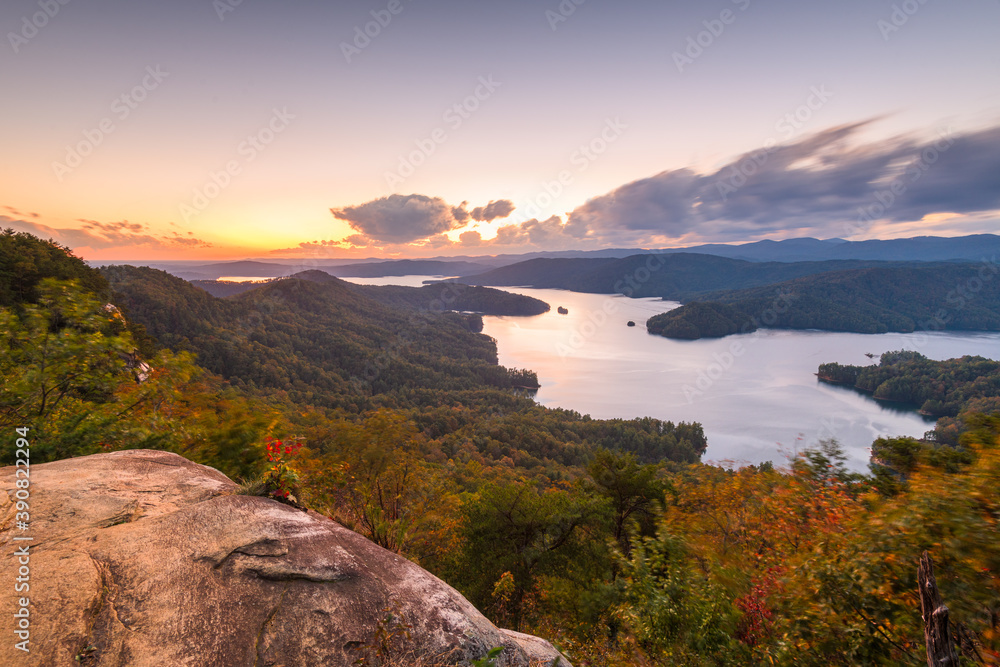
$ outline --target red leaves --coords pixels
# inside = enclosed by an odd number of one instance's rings
[[[765,572],[762,578],[758,580],[747,594],[736,599],[734,603],[743,614],[736,632],[737,638],[743,643],[752,647],[772,634],[772,629],[774,613],[767,603],[767,598],[775,587],[776,578],[781,572],[783,568],[771,567]]]
[[[274,488],[272,495],[277,498],[288,500],[292,494],[289,486],[297,478],[288,466],[288,460],[299,452],[303,445],[302,441],[294,440],[286,444],[269,436],[266,440],[267,459],[272,465],[270,471],[270,483]]]
[[[286,445],[280,440],[276,440],[269,436],[266,438],[266,445],[268,461],[273,462],[282,462],[285,457],[290,457],[296,455],[303,446],[302,441],[294,441]]]

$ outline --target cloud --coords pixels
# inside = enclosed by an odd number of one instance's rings
[[[359,205],[330,210],[336,218],[346,221],[358,233],[375,242],[404,243],[421,240],[462,226],[462,221],[456,218],[455,209],[440,198],[433,198],[418,194],[402,195],[395,194]]]
[[[175,232],[165,235],[156,235],[150,232],[147,225],[125,221],[108,223],[91,220],[76,220],[82,225],[78,228],[56,228],[37,222],[32,222],[0,215],[0,228],[11,228],[17,231],[26,232],[44,239],[52,239],[59,243],[72,249],[87,248],[94,250],[103,250],[113,248],[175,249],[183,247],[212,248],[212,244],[194,237],[192,232],[183,235]]]
[[[1000,127],[961,135],[926,138],[898,137],[858,145],[855,139],[867,122],[833,128],[793,143],[746,153],[712,174],[697,174],[687,169],[672,170],[626,184],[571,211],[565,230],[577,238],[617,244],[637,244],[675,240],[744,240],[749,236],[794,232],[801,235],[846,236],[864,231],[876,221],[911,222],[938,213],[972,213],[1000,209]]]
[[[519,225],[508,225],[499,228],[496,237],[489,242],[494,245],[505,246],[520,246],[529,245],[547,249],[563,248],[568,245],[579,245],[579,240],[571,235],[559,216],[553,216],[543,221],[532,219],[524,222]]]
[[[200,239],[194,237],[192,232],[187,232],[187,236],[183,236],[177,233],[173,233],[167,236],[161,237],[162,243],[168,245],[175,245],[191,247],[212,247],[212,244]]]
[[[496,219],[508,217],[515,209],[514,203],[509,200],[505,200],[492,201],[485,207],[477,207],[471,211],[471,217],[475,220],[483,222],[490,222]]]
[[[414,245],[424,248],[442,248],[454,245],[454,242],[445,234],[439,234],[423,240],[422,240]]]
[[[559,216],[499,226],[496,238],[484,240],[476,223],[487,223],[510,216],[515,207],[509,199],[494,200],[470,210],[466,201],[456,206],[425,195],[395,195],[331,212],[351,225],[356,234],[336,244],[338,248],[398,253],[443,246],[446,232],[462,231],[452,248],[473,247],[514,252],[524,248],[557,249],[616,247],[651,247],[801,236],[834,237],[895,237],[904,232],[968,233],[990,230],[1000,208],[1000,126],[956,135],[900,136],[865,142],[860,135],[878,119],[830,128],[788,144],[767,147],[741,155],[711,173],[699,173],[690,168],[673,169],[623,185],[574,209],[564,222]],[[303,252],[321,248],[302,245]]]
[[[465,201],[456,206],[450,205],[440,198],[417,194],[403,195],[394,194],[362,204],[331,210],[334,217],[345,221],[370,245],[403,244],[426,240],[443,233],[463,227],[470,219],[485,222],[509,216],[515,207],[510,200],[491,201],[484,207],[478,207],[469,212]]]
[[[34,218],[40,218],[39,214],[35,212],[24,213],[13,207],[9,206],[2,207],[13,215],[19,218],[29,217]]]
[[[532,219],[520,224],[510,224],[499,227],[497,236],[484,240],[481,232],[473,228],[460,233],[456,242],[443,232],[414,242],[396,243],[377,242],[361,234],[356,234],[340,240],[319,240],[299,243],[297,247],[285,248],[270,251],[270,255],[286,257],[308,256],[315,257],[369,257],[376,255],[383,258],[412,256],[438,250],[452,251],[462,249],[478,248],[490,253],[523,251],[525,247],[548,250],[578,249],[582,246],[597,247],[592,243],[578,239],[568,234],[562,220],[558,215],[543,221]]]
[[[680,236],[694,226],[698,219],[694,204],[699,197],[700,179],[690,170],[665,171],[653,177],[636,181],[620,187],[608,194],[591,200],[571,212],[568,223],[568,232],[580,238],[595,235],[602,236],[608,233],[635,232],[654,232]]]
[[[466,208],[468,203],[467,201],[463,201],[460,205],[453,207],[452,213],[456,221],[463,224],[469,220],[470,215]]]
[[[919,179],[900,199],[899,205],[888,209],[888,218],[895,220],[913,220],[929,214],[948,212],[971,213],[1000,209],[1000,127],[962,136],[927,143],[922,147],[920,160],[914,160],[910,170],[904,177],[914,177],[916,168],[922,174]]]
[[[477,231],[468,231],[459,235],[460,244],[467,246],[480,246],[483,242],[481,234]]]
[[[269,255],[288,257],[299,256],[331,257],[340,256],[346,254],[350,255],[350,251],[359,249],[364,250],[381,250],[381,248],[371,245],[372,240],[359,234],[354,234],[342,239],[332,240],[321,240],[301,242],[296,247],[280,248],[268,251]],[[409,247],[406,243],[399,247]]]

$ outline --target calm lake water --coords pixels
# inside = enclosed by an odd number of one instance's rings
[[[358,284],[373,285],[396,285],[414,287],[422,287],[425,281],[434,280],[441,280],[452,277],[442,276],[412,275],[408,276],[397,276],[366,278],[360,277],[346,277],[341,279]]]
[[[675,341],[647,334],[644,324],[650,316],[676,308],[679,303],[542,289],[504,288],[547,301],[553,310],[534,317],[484,317],[484,332],[497,340],[501,365],[535,370],[542,385],[535,398],[541,405],[571,409],[596,418],[628,418],[650,416],[666,420],[702,422],[710,444],[704,461],[754,463],[770,460],[782,465],[790,455],[826,438],[836,438],[850,454],[852,467],[861,470],[867,466],[870,443],[880,435],[920,436],[934,424],[909,407],[878,402],[851,389],[819,382],[815,375],[819,365],[828,361],[869,366],[884,351],[914,349],[935,360],[971,355],[1000,359],[1000,333],[930,333],[874,335],[770,330],[713,340]],[[358,283],[420,285],[429,275],[370,279],[348,279]],[[564,316],[556,312],[560,305],[569,311]]]

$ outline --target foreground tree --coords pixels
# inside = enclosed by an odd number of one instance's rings
[[[471,600],[481,608],[498,610],[498,620],[516,629],[522,626],[529,597],[538,592],[538,582],[549,575],[572,580],[575,571],[586,569],[595,549],[603,550],[603,541],[592,533],[601,522],[604,504],[586,494],[563,488],[543,488],[538,485],[521,481],[504,481],[487,484],[465,502],[462,509],[462,546],[454,574]],[[502,605],[498,605],[497,597],[502,597]]]
[[[105,451],[143,447],[172,450],[238,477],[251,477],[261,469],[264,449],[257,444],[266,424],[268,410],[262,405],[253,406],[194,365],[191,354],[160,351],[147,364],[137,356],[134,341],[119,311],[103,303],[77,283],[47,279],[37,285],[38,304],[23,304],[18,311],[0,308],[0,426],[32,429],[32,461],[40,462]],[[11,452],[3,460],[11,463]]]

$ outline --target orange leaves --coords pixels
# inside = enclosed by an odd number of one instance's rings
[[[676,500],[668,507],[665,519],[673,531],[685,536],[692,549],[709,560],[724,566],[743,567],[751,563],[763,569],[781,565],[795,553],[806,552],[843,534],[863,507],[847,491],[846,484],[835,482],[820,483],[801,475],[791,475],[747,469],[730,471],[703,466],[690,469],[676,484]]]

